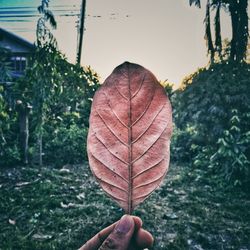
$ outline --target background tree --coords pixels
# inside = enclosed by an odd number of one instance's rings
[[[232,35],[230,56],[230,60],[240,62],[246,58],[246,56],[248,41],[249,34],[248,27],[248,14],[247,12],[248,0],[240,0],[236,1],[230,0],[224,1],[226,2],[228,6],[230,12],[232,25]]]
[[[9,58],[11,57],[11,53],[8,49],[0,48],[0,109],[0,166],[5,166],[10,164],[20,162],[20,155],[19,146],[20,146],[18,138],[17,115],[15,108],[13,94],[13,80],[11,76]]]
[[[50,9],[49,11],[49,4],[50,0],[42,0],[40,5],[38,7],[38,11],[41,15],[37,22],[37,27],[36,31],[37,43],[38,47],[44,46],[42,45],[46,43],[57,45],[56,44],[56,40],[50,30],[47,24],[48,22],[52,28],[56,30],[57,24],[53,13]]]
[[[221,184],[226,184],[230,186],[240,186],[245,190],[249,190],[250,170],[250,144],[249,129],[250,119],[249,65],[246,61],[246,55],[248,36],[247,25],[245,21],[247,15],[246,11],[247,1],[243,0],[234,1],[224,0],[208,0],[206,7],[205,29],[208,51],[210,55],[210,65],[205,68],[199,69],[194,73],[184,79],[181,88],[175,92],[173,99],[175,124],[177,128],[173,140],[173,153],[178,161],[188,163],[191,167],[198,168],[203,171],[209,178],[214,179]],[[225,8],[231,16],[232,22],[232,39],[226,46],[222,44],[220,25],[220,13],[221,7]],[[216,10],[214,19],[215,39],[212,39],[210,27],[210,10]],[[200,7],[200,1],[191,0],[190,3]]]
[[[206,8],[205,25],[205,37],[207,42],[207,46],[208,54],[210,54],[210,59],[212,63],[215,58],[216,52],[220,59],[222,59],[221,50],[222,52],[222,45],[220,19],[220,11],[222,7],[228,12],[230,13],[231,19],[232,33],[232,37],[230,43],[230,61],[240,62],[245,60],[247,55],[247,50],[249,33],[248,28],[248,16],[247,12],[248,0],[207,0]],[[214,20],[215,36],[214,43],[212,38],[210,26],[211,25],[210,18],[210,9],[216,9],[215,19]],[[194,4],[195,5],[200,8],[201,6],[201,0],[189,0],[190,5]]]
[[[37,130],[38,134],[39,156],[39,164],[42,165],[43,147],[43,129],[44,121],[46,114],[46,104],[48,101],[52,90],[50,87],[54,85],[50,83],[51,75],[53,72],[53,61],[56,57],[57,51],[57,44],[56,40],[47,25],[48,22],[52,28],[56,28],[57,25],[53,13],[48,9],[49,5],[49,0],[42,0],[40,6],[38,6],[38,11],[42,16],[38,19],[36,32],[37,38],[37,43],[36,62],[33,69],[39,75],[33,83],[34,95],[36,101],[34,104],[35,111],[37,115]]]

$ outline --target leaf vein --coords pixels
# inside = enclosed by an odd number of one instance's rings
[[[107,104],[112,112],[121,124],[128,129],[128,127],[120,118],[116,113],[111,106],[111,105],[108,98],[106,93],[104,91],[104,94],[107,100]]]
[[[107,124],[104,119],[96,109],[97,116],[98,115],[101,119],[102,121],[105,126],[115,137],[116,138],[124,145],[127,147],[129,146],[129,145],[120,139],[115,133]]]
[[[154,88],[154,93],[152,95],[150,100],[147,105],[145,109],[140,115],[132,124],[131,126],[134,126],[145,114],[149,108],[150,104],[151,104],[155,94],[155,90]]]
[[[134,176],[133,175],[132,179],[135,179],[144,173],[152,169],[157,166],[166,159],[164,158],[166,157],[162,158],[161,160],[147,168],[138,173]]]
[[[128,165],[129,163],[125,161],[113,153],[101,140],[102,139],[99,139],[97,135],[94,133],[94,135],[99,142],[103,145],[110,154],[125,164]]]
[[[117,86],[117,80],[114,84],[115,88],[120,95],[126,100],[128,101],[130,99],[128,98],[120,92]]]
[[[114,171],[105,164],[99,159],[94,155],[93,155],[92,151],[91,153],[92,157],[97,161],[103,165],[104,167],[108,169],[114,173],[127,183],[128,183],[128,180],[123,177],[123,176],[118,173]]]
[[[146,74],[144,74],[142,78],[142,80],[140,85],[136,92],[132,95],[131,100],[137,95],[139,91],[140,91],[145,79]]]
[[[141,184],[134,187],[133,190],[135,190],[142,187],[147,186],[154,183],[158,181],[164,177],[164,173],[163,175],[154,180],[150,181],[146,183]]]
[[[142,154],[132,161],[133,164],[135,162],[144,156],[154,145],[161,137],[164,132],[166,131],[167,127],[167,125],[165,128],[156,140],[145,150]]]
[[[132,140],[132,144],[136,142],[146,133],[153,123],[158,115],[159,115],[162,110],[165,106],[165,103],[156,114],[152,121],[146,129],[133,141]]]
[[[108,192],[105,190],[104,190],[108,195],[109,196],[115,200],[126,202],[127,201],[121,198],[119,198],[113,195],[109,192]]]
[[[96,176],[96,177],[99,181],[111,186],[120,190],[126,193],[127,194],[128,194],[127,190],[124,189],[116,185],[111,183],[106,180],[100,178]]]

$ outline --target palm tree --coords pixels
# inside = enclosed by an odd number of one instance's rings
[[[37,24],[36,34],[37,36],[37,45],[40,46],[47,42],[56,46],[56,40],[50,30],[47,26],[46,23],[49,22],[51,27],[54,29],[56,29],[57,25],[55,18],[51,10],[48,9],[50,0],[41,0],[41,4],[38,7],[38,12],[43,15],[38,19]]]
[[[210,56],[210,63],[212,63],[214,62],[215,52],[218,51],[220,55],[221,51],[221,46],[220,25],[220,6],[221,8],[220,2],[222,1],[218,0],[218,1],[216,14],[214,23],[215,29],[215,37],[216,35],[215,42],[215,46],[214,46],[211,32],[211,28],[210,11],[212,4],[214,4],[214,2],[211,3],[210,0],[207,0],[206,9],[206,13],[204,21],[205,25],[205,38],[207,46],[207,51]],[[189,0],[189,4],[191,5],[193,4],[198,7],[201,8],[201,1],[199,0]]]
[[[220,10],[222,6],[228,10],[231,16],[232,28],[232,38],[230,44],[230,60],[233,61],[240,62],[246,59],[248,40],[249,35],[248,28],[248,17],[247,10],[248,0],[211,0],[207,0],[205,22],[205,37],[207,42],[207,46],[208,54],[210,54],[210,61],[213,62],[214,60],[215,53],[217,53],[221,59],[222,41],[221,37],[220,14]],[[215,18],[214,20],[215,34],[214,45],[213,42],[210,26],[211,25],[210,16],[210,11],[211,7],[216,10]],[[189,0],[189,4],[191,5],[193,4],[200,8],[201,6],[201,0]]]

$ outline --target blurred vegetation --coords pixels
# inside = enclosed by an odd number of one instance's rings
[[[22,163],[26,164],[30,163],[49,164],[56,166],[69,163],[81,163],[87,160],[86,149],[86,139],[88,128],[88,119],[91,105],[91,101],[95,92],[99,85],[99,76],[89,67],[83,67],[69,63],[65,57],[57,48],[57,42],[50,28],[56,28],[56,21],[53,14],[49,9],[49,1],[42,0],[38,10],[40,14],[37,24],[36,36],[37,34],[36,48],[23,77],[16,79],[11,79],[11,73],[9,65],[11,56],[11,52],[5,49],[1,49],[3,56],[0,61],[0,96],[1,118],[0,166],[4,167]]]
[[[176,91],[173,98],[174,114],[176,129],[172,143],[174,159],[180,162],[184,162],[195,168],[200,168],[209,172],[212,178],[216,178],[222,183],[242,186],[244,189],[249,190],[250,184],[250,135],[249,131],[250,125],[250,91],[249,87],[250,71],[250,65],[245,63],[236,64],[225,62],[211,65],[207,68],[200,69],[193,74],[185,78],[180,89]]]
[[[77,249],[95,234],[121,217],[123,212],[113,201],[106,196],[95,181],[87,164],[83,165],[65,166],[61,169],[49,167],[18,166],[14,168],[2,170],[0,174],[1,182],[0,190],[1,194],[0,199],[0,248],[5,250],[10,249],[50,250],[55,249]],[[155,241],[153,249],[161,250],[170,249],[188,249],[192,250],[199,249],[213,250],[218,249],[249,249],[250,245],[249,239],[250,231],[249,223],[250,213],[250,205],[249,194],[227,191],[222,192],[219,186],[199,169],[191,169],[171,165],[169,173],[165,179],[163,185],[135,210],[135,215],[140,216],[144,224],[144,228],[148,230],[154,235]]]
[[[89,67],[85,68],[68,63],[62,54],[53,46],[46,45],[41,48],[38,47],[30,66],[27,70],[25,76],[12,84],[11,88],[4,84],[0,87],[1,127],[1,151],[0,166],[4,167],[24,162],[21,132],[20,127],[20,121],[24,115],[29,121],[29,126],[24,129],[28,130],[28,160],[35,163],[39,163],[39,155],[41,152],[46,164],[55,164],[78,163],[86,160],[86,139],[88,124],[88,120],[92,99],[95,91],[99,85],[99,79],[97,74]]]

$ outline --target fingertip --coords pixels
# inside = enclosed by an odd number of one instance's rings
[[[152,235],[147,231],[141,228],[138,231],[135,239],[136,243],[138,246],[139,247],[145,249],[143,248],[148,248],[152,247],[153,243],[154,243],[154,239]]]
[[[135,226],[135,230],[137,231],[141,228],[143,223],[141,219],[142,218],[140,218],[137,216],[132,216],[132,217],[134,221]]]
[[[132,238],[134,233],[135,223],[131,215],[124,215],[116,224],[114,229],[104,241],[102,244],[100,249],[127,249]]]
[[[128,233],[130,231],[134,231],[135,222],[134,221],[132,217],[133,216],[127,215],[123,215],[119,221],[116,225],[115,227],[115,231],[118,231],[124,234]]]

